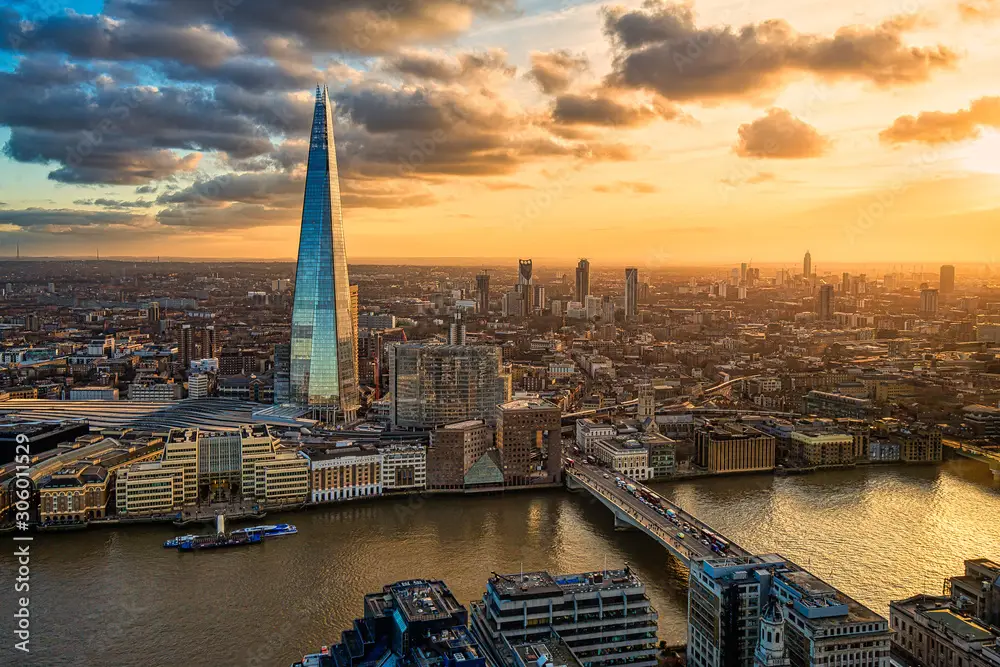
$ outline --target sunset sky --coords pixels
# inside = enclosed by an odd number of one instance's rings
[[[76,256],[131,256],[295,258],[307,137],[316,82],[327,83],[338,107],[337,130],[350,258],[448,257],[548,257],[652,265],[798,261],[808,247],[816,261],[995,262],[1000,230],[1000,0],[784,0],[608,3],[577,0],[148,0],[5,2],[0,18],[0,255]]]

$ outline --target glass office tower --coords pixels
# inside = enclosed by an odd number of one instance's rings
[[[327,88],[317,88],[315,108],[309,149],[299,246],[292,320],[289,373],[291,403],[312,408],[315,416],[325,421],[340,422],[353,420],[358,407],[358,385],[355,370],[355,350],[338,169],[336,156],[332,107]]]

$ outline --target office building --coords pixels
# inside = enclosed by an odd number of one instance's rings
[[[167,514],[181,509],[185,503],[184,496],[184,471],[182,467],[168,467],[159,462],[136,463],[118,472],[116,479],[116,505],[118,513],[124,515]]]
[[[996,627],[1000,627],[1000,564],[985,558],[969,559],[964,562],[965,570],[963,575],[950,577],[945,583],[945,593],[950,595],[952,606],[958,610],[980,620],[984,623]]]
[[[472,604],[471,625],[473,633],[498,665],[510,664],[508,647],[550,639],[554,636],[560,638],[584,667],[627,664],[633,667],[656,667],[658,613],[650,604],[644,585],[629,569],[625,569],[554,576],[545,571],[491,576],[482,599]]]
[[[492,423],[497,405],[510,397],[510,376],[503,372],[500,346],[487,345],[440,345],[417,343],[402,343],[389,347],[389,391],[392,404],[391,425],[401,428],[431,429],[441,425],[472,419],[482,419]]]
[[[638,268],[625,268],[625,318],[627,321],[634,320],[638,314],[639,288]]]
[[[819,296],[817,303],[817,312],[819,320],[828,321],[833,320],[834,306],[834,289],[833,285],[825,284],[820,286]]]
[[[496,443],[503,462],[505,485],[517,486],[540,482],[561,482],[561,409],[554,404],[540,399],[522,399],[502,403],[496,407]]]
[[[306,176],[292,316],[290,360],[290,398],[293,403],[311,409],[318,418],[334,423],[354,420],[359,401],[356,367],[355,336],[353,331],[351,293],[348,274],[332,109],[327,88],[317,88]]]
[[[575,302],[584,303],[586,298],[590,295],[590,262],[586,259],[580,259],[576,268],[575,295]]]
[[[194,357],[194,346],[192,325],[188,324],[182,325],[179,344],[179,354],[182,372],[186,372],[190,365],[191,361]]]
[[[822,665],[843,665],[851,667],[888,667],[890,632],[886,619],[776,553],[756,557],[707,559],[694,562],[689,572],[687,664],[693,667],[750,667],[770,664],[797,667],[818,667]]]
[[[832,433],[808,429],[791,431],[791,444],[798,459],[804,466],[817,466],[853,464],[856,460],[855,451],[855,437],[845,433]]]
[[[207,359],[216,357],[217,349],[217,340],[214,326],[209,325],[203,328],[201,332],[201,358]]]
[[[998,644],[998,634],[988,624],[954,608],[950,597],[921,594],[890,603],[890,620],[894,631],[893,644],[895,651],[909,663],[934,667],[982,667],[1000,665],[1000,648]]]
[[[311,478],[311,502],[337,501],[377,496],[381,494],[381,455],[373,445],[348,442],[334,448],[320,450],[311,448],[306,451]]]
[[[165,382],[157,381],[136,381],[128,385],[127,392],[128,400],[139,402],[155,402],[166,403],[181,399],[183,385],[172,381]]]
[[[943,265],[940,269],[939,290],[941,294],[952,294],[955,290],[955,281],[956,273],[954,265]]]
[[[806,279],[809,279],[813,274],[811,253],[807,251],[804,256],[803,263],[803,274]]]
[[[147,322],[150,324],[158,324],[161,318],[161,313],[160,304],[157,302],[150,302],[147,307]]]
[[[490,311],[490,277],[489,272],[485,271],[476,277],[477,297],[478,308],[480,313],[486,316]]]
[[[380,480],[382,492],[402,491],[426,488],[427,480],[427,448],[422,444],[399,442],[378,448],[381,459],[380,474]]]
[[[598,439],[593,446],[593,456],[599,463],[624,476],[637,481],[646,481],[651,475],[649,450],[645,444],[638,439],[625,436]]]
[[[771,470],[775,467],[775,438],[738,421],[707,422],[695,432],[695,464],[707,471],[715,473],[745,472]]]
[[[518,275],[518,279],[516,291],[521,295],[522,305],[521,315],[528,316],[534,311],[534,304],[533,300],[534,296],[532,274],[532,260],[528,259],[526,260],[519,260]]]
[[[617,431],[613,424],[598,422],[591,419],[585,418],[576,420],[576,444],[585,455],[589,455],[593,453],[595,443],[602,438],[612,437],[616,435]]]
[[[363,667],[367,666],[400,667],[487,667],[485,655],[468,628],[468,611],[457,600],[443,581],[416,579],[386,585],[381,592],[365,595],[363,617],[355,619],[351,628],[342,632],[339,642],[333,642],[320,653],[307,655],[291,667]]]
[[[539,285],[535,284],[533,288],[533,300],[534,308],[537,313],[541,313],[545,311],[546,295],[546,289],[544,285]]]
[[[87,386],[75,387],[69,388],[69,398],[74,401],[95,400],[100,400],[115,401],[119,399],[119,391],[117,388],[105,386]]]
[[[453,346],[457,345],[462,346],[466,344],[466,327],[462,311],[457,311],[454,316],[453,322],[449,325],[448,339],[447,344]]]
[[[427,451],[427,488],[432,489],[463,489],[466,483],[466,475],[475,463],[494,447],[494,431],[484,420],[476,419],[444,425],[431,432],[430,445]]]
[[[825,417],[843,417],[857,419],[864,419],[875,414],[875,408],[871,400],[843,394],[812,390],[804,398],[804,411],[808,414],[813,414]]]
[[[197,373],[191,375],[188,380],[188,397],[193,399],[204,398],[208,397],[210,386],[210,381],[208,373]]]
[[[920,312],[924,315],[934,315],[938,312],[939,298],[939,290],[927,288],[922,290],[920,296]]]

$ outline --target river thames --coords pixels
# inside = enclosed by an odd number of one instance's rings
[[[484,497],[416,497],[371,501],[266,518],[296,523],[299,534],[247,549],[183,554],[161,548],[161,541],[181,531],[170,525],[91,530],[35,537],[31,567],[32,655],[14,654],[9,629],[0,652],[0,664],[91,665],[285,665],[333,641],[361,611],[362,596],[396,580],[418,577],[443,578],[463,604],[481,597],[490,572],[546,569],[559,574],[629,564],[646,584],[653,603],[660,613],[660,637],[672,643],[685,641],[686,569],[640,532],[615,532],[610,512],[587,495],[551,490]],[[890,601],[921,592],[940,593],[944,577],[961,572],[963,558],[1000,556],[1000,490],[983,463],[959,460],[929,467],[880,466],[802,476],[778,477],[767,475],[710,478],[654,485],[655,489],[753,552],[780,552],[885,615]],[[13,560],[9,537],[0,559],[4,628],[10,628]]]

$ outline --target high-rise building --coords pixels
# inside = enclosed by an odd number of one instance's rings
[[[657,612],[650,604],[644,585],[629,569],[552,576],[545,571],[492,575],[481,601],[472,604],[471,625],[473,633],[498,665],[511,664],[501,656],[509,653],[507,646],[533,642],[540,643],[554,636],[560,637],[583,665],[592,667],[627,664],[631,667],[656,667]],[[568,664],[562,662],[548,663],[537,660],[532,666]]]
[[[291,400],[290,391],[290,346],[287,342],[274,345],[274,403],[280,405],[287,404]]]
[[[521,295],[522,303],[522,313],[525,317],[531,315],[534,309],[533,297],[532,262],[531,258],[526,260],[519,260],[519,265],[517,291]]]
[[[448,345],[457,345],[461,346],[466,344],[466,327],[463,316],[462,311],[457,311],[454,315],[454,321],[449,325],[448,340]]]
[[[161,318],[161,313],[160,304],[157,302],[151,302],[147,308],[147,321],[151,324],[157,323]]]
[[[319,653],[307,655],[291,667],[310,667],[378,665],[425,667],[438,666],[487,667],[485,655],[467,627],[468,614],[443,581],[414,579],[383,586],[383,591],[365,595],[363,616],[354,620],[352,628],[342,632],[340,641]]]
[[[891,631],[886,619],[780,555],[769,554],[742,558],[731,557],[701,560],[692,563],[689,576],[687,664],[691,667],[818,667],[831,664],[853,667],[888,667]]]
[[[920,310],[923,315],[932,315],[937,313],[939,300],[939,290],[928,288],[921,290],[920,303]]]
[[[554,404],[541,399],[522,399],[503,403],[496,407],[496,443],[502,457],[505,484],[513,486],[525,485],[539,480],[555,482],[560,481],[562,468],[561,453],[561,409]]]
[[[812,276],[812,260],[811,253],[807,251],[804,256],[803,265],[803,274],[807,279]]]
[[[851,275],[847,272],[842,273],[841,293],[846,296],[851,293]]]
[[[943,265],[940,269],[940,274],[939,289],[942,294],[949,294],[954,292],[955,288],[955,276],[956,274],[954,265]]]
[[[638,314],[639,289],[638,268],[625,268],[625,320],[633,320]]]
[[[489,273],[485,271],[481,274],[477,275],[476,280],[478,302],[479,312],[484,315],[489,313],[490,307],[490,290],[489,292],[490,278]]]
[[[534,295],[533,300],[534,307],[536,312],[540,313],[545,310],[546,294],[546,290],[544,285],[534,285],[533,290]]]
[[[745,263],[741,263],[740,270],[740,284],[747,284],[748,276],[748,264],[744,262]]]
[[[403,343],[389,347],[389,390],[391,394],[391,423],[394,427],[426,429],[469,419],[482,419],[492,423],[496,415],[496,406],[510,398],[510,376],[503,372],[500,346],[490,345],[429,345],[421,343]]]
[[[830,284],[823,284],[820,288],[817,304],[817,313],[820,320],[828,321],[833,319],[834,307],[834,286]]]
[[[191,324],[183,324],[181,330],[179,352],[180,359],[183,372],[186,372],[190,367],[191,361],[194,357],[193,344],[193,333]]]
[[[349,421],[354,418],[359,403],[354,332],[335,141],[332,106],[327,89],[317,87],[305,185],[292,319],[290,363],[290,390],[292,403],[311,408],[319,418],[329,421]]]
[[[584,303],[587,296],[590,295],[590,262],[586,259],[580,259],[576,271],[575,296],[575,301]]]
[[[216,358],[217,344],[216,332],[214,326],[208,325],[202,331],[201,354],[202,358]]]

